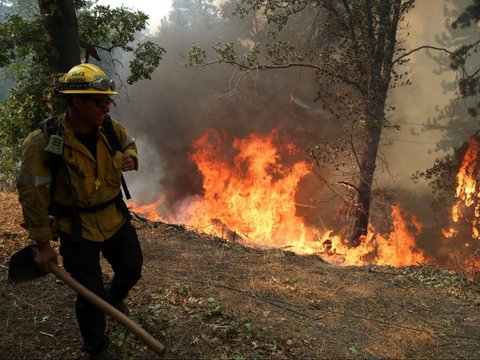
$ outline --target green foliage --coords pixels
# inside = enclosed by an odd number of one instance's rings
[[[20,64],[16,64],[19,80],[15,88],[11,90],[9,100],[0,105],[0,117],[2,121],[0,124],[0,148],[2,152],[0,159],[0,167],[2,174],[0,181],[0,187],[11,189],[13,188],[13,181],[16,177],[18,169],[18,162],[21,156],[23,144],[23,139],[27,136],[29,132],[36,128],[39,121],[46,117],[50,112],[46,99],[50,98],[51,94],[47,87],[53,83],[53,79],[51,74],[42,73],[40,69],[36,70],[33,66],[34,62],[31,59]]]
[[[217,43],[214,47],[214,49],[219,57],[221,62],[225,62],[230,63],[234,62],[237,56],[237,53],[234,48],[234,44],[230,42],[229,43],[225,43],[217,42]]]
[[[250,67],[254,67],[259,66],[260,45],[258,42],[252,47],[251,51],[246,54],[243,61],[243,66]]]
[[[148,17],[145,13],[138,11],[132,11],[124,7],[116,8],[110,8],[110,6],[102,6],[98,5],[91,9],[82,8],[78,13],[79,33],[79,41],[89,44],[100,46],[104,46],[109,50],[118,47],[125,51],[134,51],[130,43],[134,41],[136,32],[146,29]]]
[[[443,15],[447,23],[451,23],[443,34],[439,43],[443,48],[456,49],[449,58],[437,57],[435,59],[441,72],[446,73],[455,70],[458,74],[454,80],[442,82],[443,92],[452,94],[452,100],[439,111],[436,116],[428,121],[428,125],[420,133],[437,129],[442,132],[442,137],[436,144],[436,151],[443,157],[435,161],[432,167],[413,176],[413,180],[418,180],[419,176],[428,181],[435,197],[432,206],[439,224],[446,224],[451,215],[450,210],[453,203],[456,184],[455,176],[458,171],[462,159],[468,145],[465,141],[467,133],[478,128],[478,88],[479,80],[478,73],[479,55],[477,26],[470,26],[479,20],[480,10],[480,2],[476,0],[474,4],[469,0],[451,1],[443,10]],[[459,93],[462,98],[460,102],[458,97]],[[445,157],[440,154],[446,153]]]
[[[216,19],[218,9],[215,5],[213,0],[172,0],[172,10],[169,17],[170,21],[181,29],[187,29],[187,30],[195,24],[205,24],[208,28],[211,24],[212,19]]]
[[[27,57],[32,57],[36,60],[46,55],[44,51],[44,44],[42,35],[40,19],[37,16],[34,20],[29,21],[16,14],[8,14],[4,22],[0,24],[0,67],[5,67]]]
[[[271,350],[274,354],[275,353],[279,351],[279,347],[277,341],[274,339],[271,345]]]
[[[204,64],[207,56],[205,50],[201,48],[195,43],[193,43],[193,44],[187,55],[186,64],[188,66],[199,65]]]
[[[271,41],[266,47],[266,53],[267,59],[271,59],[272,63],[276,65],[288,64],[294,62],[300,62],[304,60],[303,56],[297,53],[294,46],[288,42],[283,40],[277,40],[275,41]]]
[[[453,326],[454,320],[450,319],[444,319],[442,322],[445,327],[450,328]]]
[[[478,66],[475,59],[478,55],[479,47],[480,44],[477,38],[468,43],[465,43],[458,47],[451,55],[451,68],[460,72],[460,78],[458,82],[458,88],[461,96],[465,98],[478,95],[478,86],[480,79]],[[475,0],[469,5],[468,5],[452,24],[452,29],[464,29],[476,24],[480,21],[480,0]],[[470,108],[469,112],[471,116],[477,116],[478,112],[476,108]],[[480,103],[476,104],[478,108]]]
[[[119,347],[123,346],[126,341],[129,334],[129,332],[127,328],[122,325],[118,324],[114,324],[111,329],[109,333],[110,339],[113,344],[118,347]],[[129,317],[131,320],[137,324],[140,324],[141,320],[139,316],[138,315],[134,315]]]
[[[212,317],[221,316],[222,314],[220,307],[216,300],[214,298],[210,297],[207,301],[206,307],[207,311],[206,317]]]
[[[21,155],[22,141],[31,130],[35,128],[40,120],[52,115],[55,107],[52,89],[55,80],[59,74],[55,74],[47,63],[51,47],[46,46],[42,19],[36,2],[31,0],[19,0],[9,13],[0,13],[4,19],[0,24],[0,69],[17,82],[7,101],[0,104],[0,116],[2,120],[0,124],[0,169],[0,187],[11,186],[15,177]],[[132,11],[124,7],[113,9],[108,6],[92,6],[90,1],[75,0],[73,5],[76,9],[79,28],[79,43],[87,59],[87,50],[89,55],[100,58],[101,50],[109,55],[108,60],[114,63],[114,54],[119,55],[119,51],[134,53],[129,67],[132,72],[126,81],[131,84],[142,79],[148,79],[162,59],[166,50],[150,41],[134,44],[137,33],[146,28],[148,16],[140,11]],[[102,65],[105,69],[108,64]]]
[[[159,64],[162,59],[163,55],[165,54],[165,50],[157,45],[150,41],[148,41],[138,45],[134,52],[135,58],[131,61],[130,66],[131,75],[128,77],[127,82],[130,84],[142,79],[151,79],[151,76],[150,76]]]
[[[352,346],[352,347],[349,348],[350,353],[355,356],[360,356],[361,354],[359,350]]]
[[[251,12],[261,10],[265,16],[269,24],[275,24],[280,31],[286,26],[290,19],[290,16],[304,10],[309,3],[316,3],[309,0],[299,0],[286,2],[276,0],[272,1],[246,0],[239,0],[237,4],[234,14],[238,15],[243,18]]]

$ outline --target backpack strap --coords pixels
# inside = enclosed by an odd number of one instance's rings
[[[104,121],[103,126],[109,143],[114,153],[117,151],[123,152],[123,148],[114,129],[113,124],[111,117],[107,114]],[[122,186],[126,199],[130,199],[131,197],[125,180],[123,174],[121,174],[121,182]]]
[[[39,127],[44,133],[47,138],[48,145],[45,149],[46,155],[46,160],[45,165],[49,168],[52,178],[52,182],[50,186],[50,198],[49,213],[53,215],[56,211],[55,208],[54,199],[56,184],[56,180],[58,171],[61,166],[64,165],[63,156],[63,140],[61,146],[62,153],[60,154],[59,150],[60,150],[59,144],[53,146],[57,150],[53,151],[47,150],[52,148],[52,136],[56,136],[61,137],[63,130],[60,124],[60,118],[56,116],[52,116],[54,117],[47,118],[39,122]]]

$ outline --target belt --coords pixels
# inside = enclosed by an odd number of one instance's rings
[[[106,208],[114,203],[116,205],[118,210],[120,210],[125,220],[129,221],[132,217],[122,197],[122,193],[120,191],[117,196],[103,203],[98,204],[90,207],[68,206],[55,202],[54,203],[54,208],[52,212],[53,215],[59,218],[71,217],[72,225],[72,238],[73,242],[79,242],[83,240],[82,233],[80,213],[93,213]]]
[[[64,205],[54,201],[54,215],[59,218],[63,218],[71,216],[75,211],[79,213],[93,213],[102,210],[115,203],[122,200],[122,195],[120,192],[117,196],[105,202],[91,206],[91,207],[70,206]]]

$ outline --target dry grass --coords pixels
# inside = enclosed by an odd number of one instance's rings
[[[179,226],[136,222],[144,251],[145,261],[143,277],[127,299],[133,318],[167,347],[166,359],[283,359],[382,358],[397,359],[424,358],[447,359],[480,359],[480,320],[478,298],[480,293],[478,282],[466,281],[457,273],[432,266],[417,266],[398,268],[381,266],[345,267],[330,265],[317,256],[299,256],[285,251],[252,249],[187,230]],[[81,342],[73,312],[74,291],[55,280],[52,275],[27,284],[12,285],[6,282],[8,257],[27,243],[26,233],[19,225],[21,214],[14,194],[1,194],[0,216],[2,227],[0,242],[0,359],[19,358],[84,359],[80,350]],[[124,359],[150,359],[156,356],[140,342],[120,327],[112,323],[109,331],[117,350]],[[106,277],[111,275],[105,263]]]

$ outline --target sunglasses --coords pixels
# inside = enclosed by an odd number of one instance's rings
[[[114,81],[110,79],[106,78],[101,78],[91,82],[69,82],[60,84],[60,88],[67,90],[82,89],[91,88],[102,91],[109,91],[107,90],[116,91],[116,86]]]
[[[113,100],[110,98],[97,98],[85,96],[82,96],[82,98],[87,99],[94,102],[95,106],[98,108],[102,108],[106,106],[111,104]]]

